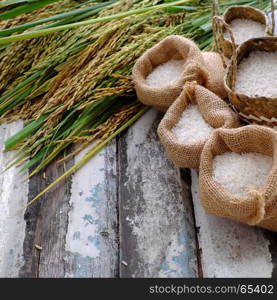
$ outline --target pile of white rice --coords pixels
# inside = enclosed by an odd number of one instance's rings
[[[237,93],[241,93],[250,97],[277,97],[277,51],[273,52],[257,51],[252,51],[248,57],[243,59],[240,63],[238,67],[237,80],[236,85],[236,89]]]
[[[244,42],[249,39],[253,38],[266,36],[266,26],[263,24],[259,22],[254,21],[250,19],[244,19],[239,18],[232,20],[229,25],[230,25],[236,44],[238,45]],[[230,39],[230,35],[227,31],[223,34],[226,39]]]
[[[154,87],[169,86],[167,85],[175,84],[181,77],[184,67],[185,61],[183,60],[174,60],[172,59],[167,62],[157,66],[146,78],[145,81],[147,85]]]
[[[180,119],[177,123],[172,129],[172,131],[176,136],[179,142],[188,143],[194,143],[206,139],[210,135],[214,128],[209,125],[203,118],[199,110],[197,105],[190,104],[186,110],[182,114]]]
[[[261,187],[265,185],[267,178],[272,167],[272,158],[268,156],[258,153],[245,153],[241,154],[230,152],[226,152],[221,155],[215,156],[213,163],[213,176],[214,180],[220,184],[236,196],[248,196],[246,189],[248,187]]]

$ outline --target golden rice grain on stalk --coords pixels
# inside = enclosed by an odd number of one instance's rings
[[[127,127],[147,110],[136,103],[134,88],[131,78],[131,71],[135,61],[145,51],[167,36],[173,34],[179,34],[196,40],[202,49],[211,46],[212,36],[210,22],[211,14],[210,1],[206,0],[202,1],[187,0],[186,4],[190,9],[180,9],[155,11],[112,20],[107,23],[99,23],[69,30],[51,35],[16,43],[7,47],[0,55],[5,61],[3,65],[6,76],[0,74],[0,116],[0,121],[7,120],[14,120],[20,118],[29,119],[30,133],[22,134],[9,139],[6,144],[6,149],[20,148],[20,154],[15,163],[21,162],[30,156],[30,161],[24,165],[23,170],[39,162],[38,166],[30,175],[31,177],[53,160],[56,156],[73,143],[79,145],[77,149],[63,158],[62,162],[78,153],[92,142],[99,141],[83,161],[64,175],[68,174],[80,166],[101,149],[115,136]],[[109,16],[113,14],[162,3],[158,0],[120,0],[103,9],[97,16]],[[23,88],[13,93],[19,84],[23,84]],[[14,55],[9,54],[9,50],[18,52]],[[229,1],[222,0],[222,4]],[[13,67],[16,72],[12,72]]]

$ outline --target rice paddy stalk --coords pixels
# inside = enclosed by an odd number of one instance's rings
[[[43,29],[35,31],[32,31],[21,34],[16,35],[9,37],[0,38],[0,44],[6,44],[24,40],[43,36],[66,30],[73,29],[83,26],[106,22],[120,19],[125,18],[129,16],[147,13],[148,12],[152,13],[156,11],[188,2],[190,0],[181,0],[170,3],[162,4],[154,6],[139,8],[135,10],[131,10],[121,13],[116,14],[111,16],[107,16],[75,23],[64,25],[59,26],[51,28]]]
[[[6,29],[0,30],[0,37],[8,36],[14,33],[24,31],[30,28],[47,23],[54,21],[57,21],[46,26],[42,27],[43,28],[52,27],[62,25],[68,23],[77,21],[88,17],[89,16],[96,14],[101,11],[101,9],[115,2],[115,1],[110,1],[82,8],[73,9],[64,13],[54,15],[50,17],[42,18],[34,21],[11,27]]]
[[[17,6],[17,7],[11,9],[0,14],[0,20],[5,20],[13,18],[18,16],[22,14],[33,12],[33,11],[41,8],[55,2],[62,1],[60,0],[42,0],[38,1],[28,1],[29,3]],[[17,4],[23,2],[21,1],[12,1],[8,2],[7,0],[6,5]],[[6,6],[4,1],[4,5],[3,4],[0,6]]]
[[[146,50],[170,34],[179,34],[195,40],[202,49],[212,49],[211,5],[210,1],[190,0],[180,2],[171,2],[162,7],[159,0],[120,0],[103,8],[96,19],[110,18],[108,23],[98,22],[57,33],[11,44],[0,53],[0,67],[3,71],[0,75],[0,121],[13,121],[19,119],[28,119],[28,126],[6,141],[6,150],[20,149],[10,166],[24,163],[21,172],[37,164],[30,176],[34,175],[45,168],[50,162],[71,145],[77,144],[78,148],[62,160],[68,159],[96,140],[100,141],[85,161],[97,153],[98,145],[103,145],[118,133],[137,114],[142,111],[136,100],[131,74],[132,67],[137,58]],[[221,1],[221,11],[233,1]],[[243,4],[259,5],[257,1],[243,0]],[[65,177],[65,175],[50,186],[47,191]],[[33,33],[33,29],[22,34]],[[39,28],[34,27],[38,33]],[[9,38],[16,37],[12,34]],[[59,10],[59,14],[65,13]],[[75,4],[74,9],[78,9]],[[138,14],[133,12],[143,12]]]
[[[28,203],[25,208],[26,208],[32,204],[39,198],[50,190],[65,178],[82,167],[83,166],[93,157],[98,153],[105,147],[108,145],[111,140],[122,132],[127,128],[137,121],[149,108],[148,107],[144,107],[133,117],[129,120],[112,134],[103,141],[102,141],[95,147],[90,151],[78,162],[72,167],[64,173],[64,174],[54,181],[46,188],[40,193],[36,196],[30,201]]]

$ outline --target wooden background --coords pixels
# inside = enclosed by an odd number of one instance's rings
[[[0,277],[226,277],[277,277],[277,234],[266,231],[207,214],[201,206],[198,194],[198,174],[193,170],[179,170],[168,160],[158,140],[156,129],[162,115],[153,109],[147,113],[131,128],[95,157],[84,167],[44,196],[24,212],[24,205],[56,177],[73,164],[73,160],[64,165],[51,164],[45,171],[28,181],[24,181],[25,174],[19,176],[17,170],[13,168],[0,175]],[[2,150],[4,140],[23,127],[22,121],[10,124],[3,124],[0,128],[0,145]],[[4,170],[7,163],[15,153],[0,152],[0,171]],[[78,161],[87,151],[83,151],[74,160]],[[37,249],[36,244],[43,249]]]

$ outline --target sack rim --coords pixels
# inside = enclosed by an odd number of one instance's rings
[[[207,179],[224,191],[224,194],[229,198],[233,198],[235,200],[230,202],[225,200],[227,197],[225,197],[223,202],[230,203],[237,205],[238,203],[245,204],[251,201],[251,195],[245,196],[236,196],[222,185],[214,180],[213,173],[213,160],[216,155],[212,154],[212,142],[214,141],[214,137],[222,139],[221,133],[232,133],[233,135],[237,135],[237,133],[244,131],[249,130],[253,131],[258,129],[267,132],[271,135],[275,137],[275,143],[273,143],[274,150],[273,155],[269,156],[273,158],[273,164],[268,176],[267,180],[261,191],[265,197],[267,191],[264,187],[269,184],[270,184],[269,179],[273,177],[277,178],[277,169],[274,170],[273,166],[277,161],[277,133],[274,129],[267,127],[259,125],[248,125],[237,128],[219,128],[213,131],[210,138],[204,146],[201,156],[200,163],[200,178],[205,177],[204,181]],[[266,206],[270,206],[270,205],[274,199],[264,199],[267,201]],[[230,150],[230,152],[239,153],[251,153],[249,152],[235,152]],[[204,156],[210,158],[207,160],[203,160]],[[218,194],[218,190],[214,190],[214,194]],[[257,151],[256,151],[256,153],[262,153]],[[222,153],[228,152],[227,150]],[[202,176],[201,174],[206,174]],[[209,163],[211,166],[210,168]]]

